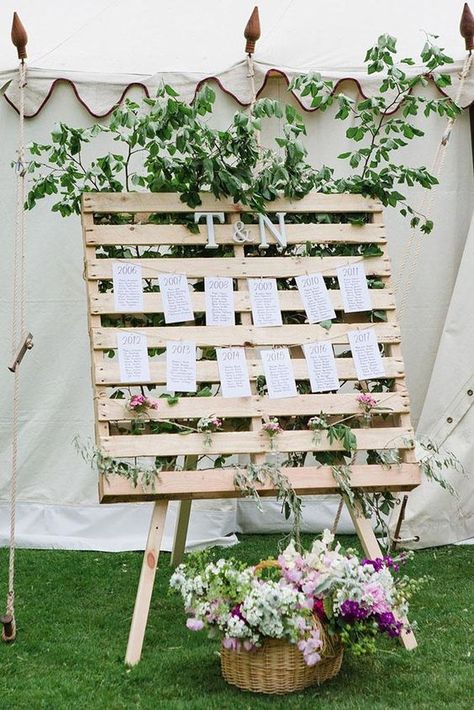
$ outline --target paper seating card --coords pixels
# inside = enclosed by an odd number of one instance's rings
[[[231,326],[235,325],[233,281],[231,277],[205,277],[205,296],[206,318],[206,325],[213,326]]]
[[[185,274],[161,274],[158,278],[160,291],[162,298],[165,322],[168,324],[194,320],[194,316],[187,279]]]
[[[310,379],[311,389],[313,393],[338,390],[340,386],[332,344],[330,342],[319,341],[303,345],[303,349],[306,361]]]
[[[142,270],[141,265],[131,263],[119,262],[113,262],[113,284],[114,306],[115,310],[122,312],[143,312],[144,305],[143,296]]]
[[[384,364],[379,350],[376,335],[374,329],[369,328],[362,330],[353,330],[348,332],[348,337],[356,370],[357,376],[359,380],[365,380],[385,376]]]
[[[266,381],[269,398],[275,399],[298,396],[290,355],[288,348],[272,348],[274,349],[261,350],[260,354],[262,359],[263,368]]]
[[[185,341],[169,341],[166,345],[166,363],[167,381],[166,388],[168,392],[196,392],[197,388],[196,379],[196,346],[195,342]]]
[[[372,305],[363,263],[355,263],[337,268],[337,276],[342,297],[345,312],[348,313],[372,310]]]
[[[146,382],[150,380],[150,375],[146,336],[142,334],[129,332],[117,333],[117,342],[120,379],[121,382]]]
[[[319,272],[314,274],[297,276],[295,280],[305,309],[309,323],[316,323],[327,320],[330,320],[336,317],[323,277]]]
[[[251,396],[251,390],[244,347],[229,347],[227,348],[216,348],[217,361],[223,397],[246,397]]]
[[[249,278],[248,283],[252,312],[253,324],[258,327],[278,326],[282,326],[282,318],[278,295],[276,278]]]

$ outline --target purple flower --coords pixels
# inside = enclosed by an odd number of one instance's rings
[[[364,559],[361,561],[361,565],[370,565],[373,567],[374,571],[379,572],[384,566],[384,560],[381,558],[377,558],[372,560],[370,559]]]
[[[237,604],[239,605],[234,606],[232,610],[231,611],[231,615],[238,618],[242,620],[245,620],[244,617],[241,612],[241,604]]]
[[[366,619],[370,612],[362,607],[357,601],[353,600],[346,600],[340,607],[341,614],[345,619],[347,621],[352,622],[361,620]]]
[[[396,620],[394,614],[391,612],[385,612],[380,614],[376,617],[379,629],[382,633],[385,632],[392,638],[400,636],[401,631],[403,627],[403,622]]]
[[[192,617],[187,619],[186,624],[187,628],[193,631],[199,631],[203,629],[204,625],[203,621],[194,617]]]

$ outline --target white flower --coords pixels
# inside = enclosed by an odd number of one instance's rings
[[[334,536],[329,529],[325,529],[322,534],[322,541],[325,546],[328,547],[331,545],[334,540]]]
[[[299,556],[297,551],[293,540],[291,540],[289,544],[281,554],[285,564],[288,568],[292,568],[294,565],[294,560]]]

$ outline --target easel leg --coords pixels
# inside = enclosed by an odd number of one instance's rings
[[[151,599],[166,516],[168,501],[157,501],[154,506],[139,582],[128,642],[125,660],[127,665],[133,666],[140,660]]]
[[[191,499],[179,501],[179,503],[174,538],[171,559],[171,567],[177,567],[182,561],[184,553],[191,510]]]
[[[370,521],[363,514],[359,507],[353,506],[346,498],[345,501],[364,551],[368,558],[372,559],[384,557],[374,532]],[[402,631],[400,640],[406,650],[413,650],[418,646],[413,632]],[[406,622],[406,618],[402,618],[401,621]]]

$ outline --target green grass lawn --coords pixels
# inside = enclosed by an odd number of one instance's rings
[[[163,554],[154,593],[142,660],[134,669],[127,669],[123,662],[142,554],[19,550],[17,558],[17,641],[12,645],[0,644],[0,709],[6,710],[47,708],[51,710],[157,708],[210,710],[232,708],[335,708],[343,709],[414,708],[474,708],[474,692],[472,643],[474,596],[474,548],[467,546],[427,550],[417,553],[408,571],[415,575],[428,574],[434,578],[413,603],[411,617],[417,620],[419,649],[409,654],[397,644],[384,644],[377,656],[359,658],[346,656],[341,673],[333,681],[290,696],[270,697],[239,692],[221,680],[216,643],[186,629],[180,598],[168,595],[169,555]],[[242,544],[222,553],[245,559],[250,564],[275,553],[279,536],[242,536]],[[0,550],[0,591],[3,608],[7,567],[7,549]]]

